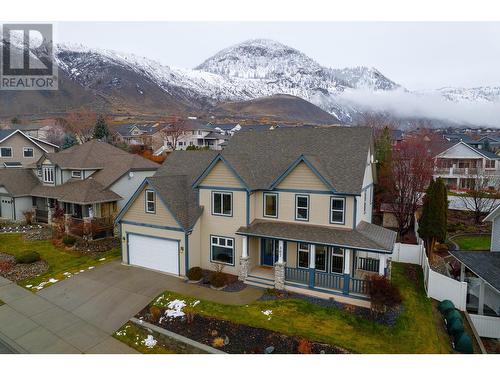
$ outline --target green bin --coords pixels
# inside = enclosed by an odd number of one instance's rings
[[[458,319],[461,321],[462,319],[461,314],[455,309],[450,311],[446,314],[446,325],[449,329],[449,327],[453,322],[454,320]]]
[[[462,334],[456,337],[455,336],[454,345],[455,350],[461,353],[466,354],[472,354],[473,352],[473,346],[471,337],[466,333],[464,331]]]
[[[464,326],[461,320],[459,319],[454,319],[448,327],[448,333],[454,337],[457,337],[461,335],[464,331]]]
[[[441,314],[445,315],[451,310],[455,309],[455,307],[452,301],[448,300],[443,300],[443,301],[439,303],[438,308],[441,313]]]

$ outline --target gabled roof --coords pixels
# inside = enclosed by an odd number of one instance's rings
[[[0,186],[3,186],[13,197],[26,196],[31,195],[31,191],[39,184],[38,178],[34,175],[32,171],[28,169],[8,168],[0,168]]]
[[[489,221],[493,221],[499,214],[500,216],[500,205],[498,205],[495,209],[490,212],[483,220],[483,222]]]
[[[57,153],[48,153],[38,161],[39,164],[46,158],[63,169],[99,170],[92,175],[95,180],[104,186],[108,187],[125,174],[130,171],[155,170],[159,168],[158,164],[137,155],[131,154],[107,143],[96,140],[92,140],[83,144],[74,146]]]
[[[461,145],[462,145],[468,148],[477,154],[478,154],[478,157],[482,157],[493,160],[500,159],[500,156],[488,151],[478,149],[462,141],[456,143],[454,143],[449,147],[442,151],[434,157],[436,158],[440,157],[440,155],[452,149]]]
[[[19,134],[31,141],[34,144],[45,152],[47,153],[49,151],[43,147],[44,146],[39,143],[44,143],[56,148],[60,148],[58,146],[50,143],[46,141],[41,140],[37,138],[29,136],[20,130],[18,129],[1,129],[0,132],[0,144],[14,135]]]
[[[498,291],[500,292],[500,252],[482,251],[465,251],[461,250],[459,251],[451,251],[450,254],[472,271],[475,274],[485,281]]]

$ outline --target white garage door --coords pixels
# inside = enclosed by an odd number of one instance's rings
[[[12,199],[9,197],[0,196],[0,217],[4,219],[13,220],[13,216],[12,211],[13,207],[12,203]]]
[[[129,264],[178,275],[179,273],[179,254],[178,241],[145,236],[139,235],[129,234],[128,238]]]

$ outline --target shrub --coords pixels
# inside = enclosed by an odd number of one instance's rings
[[[72,246],[76,243],[76,239],[75,237],[66,235],[66,236],[63,237],[62,242],[67,246]]]
[[[13,268],[15,264],[14,262],[10,261],[1,261],[0,264],[0,273],[3,272],[7,272]]]
[[[154,322],[158,322],[162,312],[161,309],[157,306],[152,305],[149,309],[151,315],[154,321]]]
[[[187,275],[188,279],[193,281],[197,281],[201,279],[202,279],[203,275],[202,269],[199,267],[193,267],[188,270]]]
[[[299,354],[311,354],[312,352],[312,343],[309,341],[304,339],[300,339],[299,341],[297,350]]]
[[[225,339],[222,337],[215,337],[212,342],[212,346],[216,348],[220,348],[224,346],[225,344]]]
[[[378,275],[374,275],[369,278],[369,286],[368,290],[371,301],[371,306],[373,311],[380,312],[384,312],[397,306],[402,302],[402,298],[399,289],[386,278],[386,277]]]
[[[23,211],[22,213],[24,217],[26,225],[31,225],[33,222],[34,212],[31,210],[25,210],[27,211]]]
[[[28,264],[36,262],[40,260],[41,258],[39,253],[35,251],[24,251],[15,257],[17,263]]]
[[[211,285],[216,288],[221,288],[225,286],[227,282],[227,278],[225,274],[221,272],[213,272],[210,276],[210,280],[209,280]]]

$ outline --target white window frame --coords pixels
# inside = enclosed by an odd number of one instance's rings
[[[42,167],[42,171],[43,181],[45,183],[54,184],[55,182],[55,171],[53,167]]]
[[[23,147],[23,157],[26,158],[34,158],[34,148],[32,147]],[[31,150],[32,156],[26,156],[26,152],[27,150]]]
[[[0,147],[0,157],[5,158],[13,158],[13,151],[12,147]],[[5,148],[5,150],[10,150],[10,156],[4,156],[3,157],[2,152]]]
[[[486,169],[495,169],[496,167],[496,160],[494,159],[486,159],[485,166]],[[493,166],[488,166],[489,161],[490,162],[493,162]]]
[[[346,199],[343,197],[339,197],[334,196],[330,197],[330,223],[333,224],[338,224],[345,225],[345,221]],[[334,200],[341,201],[343,202],[343,206],[342,210],[336,209],[334,209],[333,202]],[[333,218],[333,213],[336,212],[341,212],[342,214],[342,221],[334,221]],[[365,198],[366,196],[366,191],[365,193]]]
[[[42,177],[42,169],[40,168],[39,167],[36,171],[36,173],[38,177]]]
[[[212,191],[212,215],[217,216],[233,217],[233,196],[232,192]],[[230,213],[228,214],[224,213],[224,195],[229,195],[230,197]],[[220,213],[215,211],[215,197],[216,193],[221,195],[220,204]]]
[[[342,273],[344,272],[345,262],[345,249],[343,248],[337,248],[340,249],[342,252],[342,254],[339,254],[335,253],[335,251],[336,247],[331,247],[330,253],[331,253],[330,272],[335,274]],[[334,257],[341,258],[342,258],[342,269],[338,272],[333,271],[333,267],[334,263],[333,261]]]
[[[274,218],[278,218],[278,195],[277,193],[265,192],[263,195],[263,216],[265,217]],[[274,215],[270,215],[266,213],[267,206],[266,201],[267,196],[274,196],[275,198],[276,205],[275,210],[276,214]]]
[[[146,213],[155,214],[156,212],[156,193],[155,191],[150,189],[146,189],[145,192],[145,211]],[[150,200],[148,196],[150,193],[153,195],[153,198]],[[149,207],[150,202],[153,206],[153,208],[154,209],[150,210]]]
[[[82,177],[82,171],[80,170],[72,170],[71,173],[71,178],[76,178],[81,179]]]
[[[310,248],[309,244],[300,242],[302,243],[298,243],[297,248],[297,267],[301,269],[309,269],[310,259]],[[307,267],[300,266],[300,255],[301,251],[303,253],[307,253]],[[301,247],[305,247],[306,248],[301,248]]]
[[[295,196],[295,220],[300,221],[309,221],[310,203],[310,195],[298,194],[296,195]],[[298,207],[298,199],[300,198],[306,198],[307,200],[307,207]],[[298,210],[301,209],[307,209],[307,217],[305,218],[300,218],[298,215]]]
[[[233,266],[235,265],[235,243],[234,238],[214,235],[210,235],[210,262],[221,264]],[[213,260],[213,246],[221,247],[232,250],[232,263],[225,262],[218,260]]]

